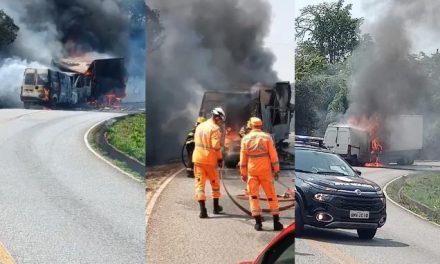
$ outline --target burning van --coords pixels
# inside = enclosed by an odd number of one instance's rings
[[[239,161],[241,137],[239,133],[240,129],[246,126],[247,121],[253,116],[260,117],[263,122],[263,130],[268,133],[272,134],[275,144],[281,148],[284,141],[289,138],[290,128],[290,124],[293,113],[293,108],[291,104],[292,91],[289,82],[278,82],[272,87],[260,87],[246,92],[228,91],[211,91],[205,92],[200,109],[199,115],[209,119],[212,108],[219,106],[225,110],[227,118],[224,127],[223,148],[225,165],[228,167],[235,167]]]
[[[27,68],[24,73],[23,84],[21,88],[21,99],[26,109],[33,105],[40,105],[51,108],[58,106],[70,107],[88,103],[89,105],[98,107],[103,106],[118,106],[121,101],[126,95],[126,87],[127,75],[123,58],[118,58],[89,60],[83,59],[65,59],[58,61],[53,61],[53,68]]]
[[[48,68],[26,68],[24,72],[23,82],[21,88],[21,94],[20,98],[24,105],[24,108],[30,108],[31,105],[38,105],[52,108],[61,105],[73,106],[85,99],[88,93],[87,88],[81,87],[76,87],[81,80],[81,76],[69,73],[62,72]]]
[[[361,165],[375,167],[381,167],[385,163],[397,163],[401,165],[408,165],[413,164],[423,147],[423,117],[419,115],[401,115],[389,119],[386,125],[387,135],[380,135],[377,128],[380,124],[375,121],[365,122],[352,122],[348,124],[330,124],[327,128],[324,137],[324,145],[330,150],[342,156],[352,165]]]

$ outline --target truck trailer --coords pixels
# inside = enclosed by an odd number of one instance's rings
[[[340,155],[353,165],[363,165],[369,162],[375,162],[375,158],[379,155],[381,163],[397,163],[401,165],[408,165],[413,164],[423,148],[423,117],[419,115],[400,115],[388,119],[386,126],[387,133],[385,142],[383,142],[383,149],[378,153],[373,148],[372,137],[368,130],[347,124],[330,124],[327,128],[324,137],[324,143],[325,147]]]

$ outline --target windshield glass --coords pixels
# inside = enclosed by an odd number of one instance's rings
[[[25,75],[25,79],[24,84],[27,85],[35,85],[35,74],[33,73],[26,73]]]
[[[357,176],[357,175],[342,158],[335,154],[311,150],[295,149],[295,170],[305,172],[319,174],[337,175],[352,176]]]
[[[46,85],[48,82],[48,75],[46,74],[40,74],[42,73],[38,74],[37,85]]]

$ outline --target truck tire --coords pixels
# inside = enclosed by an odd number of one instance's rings
[[[359,160],[357,156],[358,155],[353,155],[351,161],[352,159],[352,164],[350,165],[355,166],[361,166],[362,164]]]
[[[227,157],[224,161],[225,167],[228,168],[235,168],[237,167],[237,163],[234,159],[228,158]]]
[[[375,236],[377,229],[378,228],[368,228],[364,229],[357,229],[358,236],[360,239],[371,240]]]

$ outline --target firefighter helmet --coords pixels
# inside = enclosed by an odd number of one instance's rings
[[[252,128],[256,127],[260,127],[264,124],[262,124],[262,120],[259,118],[255,117],[251,117],[250,122]]]
[[[226,120],[226,116],[224,111],[221,107],[217,107],[212,110],[212,114],[213,116],[217,116],[221,118],[224,122]]]
[[[206,121],[206,118],[202,116],[199,116],[197,119],[196,123],[198,124],[202,123]]]

